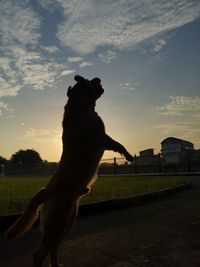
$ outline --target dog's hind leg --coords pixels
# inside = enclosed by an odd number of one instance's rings
[[[112,139],[110,136],[106,135],[105,136],[103,140],[103,145],[106,151],[107,150],[112,150],[121,154],[124,155],[124,156],[128,161],[133,162],[134,160],[133,156],[125,149],[125,147],[118,142]]]
[[[41,211],[41,221],[42,239],[42,243],[40,247],[36,253],[34,259],[34,267],[41,267],[44,260],[49,253],[50,257],[50,266],[54,267],[58,267],[57,258],[57,251],[60,244],[63,238],[65,233],[69,231],[74,223],[77,211],[77,200],[73,200],[73,196],[68,195],[66,196],[65,192],[61,191],[47,199],[44,204]]]
[[[78,195],[78,199],[76,200],[74,204],[69,218],[67,223],[66,224],[64,232],[57,241],[51,250],[50,255],[50,267],[64,267],[64,265],[60,264],[58,264],[58,258],[57,254],[59,246],[63,239],[69,232],[73,226],[75,222],[78,213],[79,199],[81,197],[89,193],[90,189],[86,187],[87,188],[83,188]]]
[[[50,244],[47,242],[43,241],[39,248],[36,252],[33,259],[33,267],[41,267],[44,261],[44,260],[48,254],[50,249]]]
[[[55,248],[51,251],[50,256],[50,262],[49,267],[61,267],[62,265],[62,267],[65,265],[59,264],[58,263],[58,255],[57,257],[58,250],[60,243],[57,243],[59,244],[55,244],[57,245],[53,247]]]
[[[62,240],[66,234],[70,231],[74,224],[78,211],[78,202],[77,200],[73,207],[71,213],[70,217],[66,225],[66,226],[65,230],[63,234],[55,244],[52,249],[50,253],[50,267],[64,267],[64,265],[60,264],[58,264],[58,259],[57,254],[59,246]],[[85,189],[84,193],[89,192],[87,191],[89,190]]]

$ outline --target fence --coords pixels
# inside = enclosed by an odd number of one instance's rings
[[[113,174],[126,174],[149,173],[166,173],[195,172],[200,172],[200,161],[194,161],[175,163],[169,163],[167,164],[158,159],[158,161],[151,164],[140,164],[135,155],[135,159],[134,163],[130,163],[126,162],[124,158],[102,159],[100,163],[98,172],[100,175]],[[0,165],[0,176],[32,176],[45,176],[52,175],[56,170],[58,166],[58,163],[48,163],[44,163],[36,164],[25,164],[21,163],[17,164],[12,164],[8,163],[4,165]]]
[[[25,164],[21,163],[17,164],[13,164],[7,163],[9,164],[2,165],[0,166],[0,170],[1,176],[24,176],[28,175],[37,176],[45,176],[52,175],[56,170],[58,166],[58,163],[47,163],[29,164]]]
[[[200,161],[189,161],[174,163],[166,163],[159,157],[157,157],[157,160],[153,162],[155,163],[149,164],[150,163],[142,164],[139,162],[138,157],[135,156],[135,158],[134,163],[130,163],[126,162],[123,158],[117,158],[102,160],[99,167],[99,174],[125,174],[156,173],[185,173],[190,172],[188,173],[200,172]]]

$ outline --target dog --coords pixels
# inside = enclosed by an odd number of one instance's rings
[[[39,248],[34,255],[33,264],[34,267],[41,267],[47,255],[50,255],[50,266],[53,267],[63,266],[58,264],[57,257],[57,252],[60,244],[63,238],[73,226],[77,215],[79,202],[80,198],[88,193],[95,179],[99,163],[105,150],[112,150],[121,154],[129,161],[133,163],[133,157],[121,144],[114,140],[106,134],[103,121],[95,111],[96,100],[104,93],[99,77],[89,80],[77,75],[74,78],[76,82],[73,87],[69,87],[67,92],[68,100],[64,110],[64,115],[62,124],[63,128],[62,140],[63,146],[63,150],[57,171],[45,188],[43,188],[33,197],[24,213],[7,232],[7,240],[15,240],[19,238],[29,230],[37,218],[40,211],[40,220],[42,235],[42,241]]]

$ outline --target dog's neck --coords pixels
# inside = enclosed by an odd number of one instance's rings
[[[80,104],[78,105],[73,105],[68,101],[65,107],[65,114],[71,115],[84,113],[87,112],[95,112],[95,102],[89,105],[88,104],[84,105],[85,104],[81,105]]]

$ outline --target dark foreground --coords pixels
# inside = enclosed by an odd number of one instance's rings
[[[64,263],[66,267],[147,267],[195,267],[200,266],[200,176],[191,178],[193,183],[191,189],[170,196],[164,200],[132,208],[125,208],[121,210],[98,215],[78,218],[77,223],[70,235],[63,243],[60,249],[60,262]],[[40,237],[37,227],[31,231],[22,239],[12,244],[6,243],[2,232],[0,235],[0,267],[27,267],[31,266],[32,255],[39,243]]]

